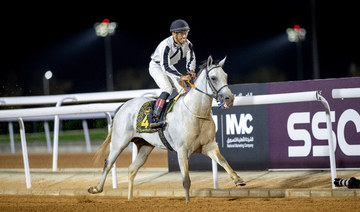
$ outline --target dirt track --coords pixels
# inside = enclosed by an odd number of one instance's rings
[[[0,211],[226,211],[321,211],[360,211],[360,200],[359,196],[350,198],[207,198],[193,197],[190,202],[186,205],[184,197],[136,197],[135,200],[130,202],[124,197],[83,195],[73,196],[17,195],[0,195]],[[93,163],[93,154],[81,153],[76,154],[59,154],[59,168],[99,168],[103,167],[103,160],[98,163]],[[30,168],[51,168],[52,155],[48,154],[29,154]],[[22,155],[9,155],[0,154],[0,168],[23,168]],[[153,152],[144,167],[167,167],[167,152]],[[131,161],[131,153],[124,153],[117,159],[117,167],[128,167]],[[83,180],[85,184],[89,183],[92,185],[96,183],[98,179],[98,172],[93,179]],[[67,182],[58,182],[56,189],[67,187],[74,187],[71,185],[66,185]],[[37,183],[34,179],[34,187],[42,188],[42,182]],[[180,178],[173,181],[181,181]],[[81,185],[82,189],[87,186]],[[125,183],[124,189],[128,187]],[[180,185],[180,182],[173,182]],[[24,187],[23,183],[19,186]],[[118,187],[122,187],[121,183]]]
[[[104,165],[104,161],[105,157],[103,157],[97,162],[93,161],[94,153],[59,153],[58,158],[58,168],[102,168]],[[22,155],[20,154],[0,154],[0,168],[22,168],[24,167]],[[29,154],[29,164],[30,168],[52,168],[52,154]],[[168,167],[167,156],[167,151],[156,151],[151,153],[147,161],[143,167]],[[123,152],[118,158],[116,162],[118,167],[124,168],[129,166],[131,162],[131,152]]]
[[[159,197],[137,198],[133,201],[128,201],[124,198],[97,196],[78,196],[74,197],[58,196],[14,196],[0,196],[0,211],[152,211],[242,211],[360,211],[360,205],[359,198],[297,198],[206,198],[192,198],[190,202],[186,204],[183,198],[161,198]]]

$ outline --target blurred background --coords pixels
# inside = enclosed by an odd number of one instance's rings
[[[171,22],[179,18],[187,21],[191,28],[188,38],[194,45],[198,65],[210,55],[217,60],[227,56],[225,69],[229,74],[229,84],[252,83],[360,76],[359,40],[358,29],[358,8],[355,1],[344,1],[294,0],[263,1],[255,0],[236,3],[216,2],[199,3],[181,2],[162,4],[155,2],[143,3],[121,2],[99,2],[91,4],[78,5],[78,3],[50,2],[39,4],[33,2],[19,5],[12,4],[2,7],[7,13],[1,15],[2,25],[0,96],[24,96],[33,95],[96,92],[111,90],[120,90],[157,88],[148,72],[150,57],[158,44],[170,34],[169,29]],[[95,35],[94,23],[100,23],[104,20],[117,23],[114,33],[109,39]],[[113,88],[107,86],[106,73],[107,66],[106,57],[111,59]],[[291,30],[305,35],[296,42],[290,42],[289,37]],[[49,69],[53,75],[48,80],[50,90],[44,91],[44,75]]]

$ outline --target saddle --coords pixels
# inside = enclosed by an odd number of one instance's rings
[[[153,113],[154,107],[156,101],[155,100],[151,100],[149,101],[144,103],[140,109],[140,110],[137,117],[136,128],[136,132],[141,133],[151,133],[158,132],[159,134],[160,139],[166,148],[171,151],[175,151],[168,142],[165,136],[163,131],[165,126],[158,128],[152,128],[150,127],[150,123],[152,120]],[[182,94],[180,94],[173,98],[171,99],[167,102],[165,104],[161,114],[160,115],[160,120],[163,121],[165,120],[167,114],[171,112],[174,104],[175,104],[177,100]]]
[[[151,100],[149,101],[144,103],[140,109],[137,117],[136,128],[136,132],[141,133],[152,133],[157,132],[159,128],[151,128],[150,125],[153,115],[154,106],[156,102],[155,100]],[[173,98],[168,100],[165,104],[161,114],[160,115],[160,121],[164,121],[166,117],[166,115],[172,111],[173,105],[174,105],[181,94],[180,94]]]

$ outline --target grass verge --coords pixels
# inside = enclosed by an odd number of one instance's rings
[[[59,140],[64,141],[84,141],[85,139],[83,130],[69,130],[65,131],[60,131],[59,134]],[[98,129],[89,129],[89,133],[90,139],[95,141],[98,140],[103,140],[106,138],[107,134],[107,130],[106,128],[102,129],[100,128],[96,128]],[[26,133],[26,141],[29,142],[42,142],[46,141],[45,132],[41,132],[39,133]],[[0,143],[5,143],[10,142],[10,138],[8,134],[2,134],[4,135],[0,135]],[[18,133],[14,134],[14,138],[15,142],[20,142],[20,135],[21,134]],[[53,132],[50,132],[51,140],[53,140]]]

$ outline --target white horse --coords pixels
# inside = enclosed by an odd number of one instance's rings
[[[197,79],[194,84],[196,88],[190,90],[187,94],[180,97],[170,113],[166,117],[166,125],[164,130],[164,134],[169,144],[177,153],[179,166],[181,171],[186,197],[186,202],[190,201],[189,191],[191,183],[189,175],[188,164],[189,157],[194,153],[201,153],[208,156],[222,166],[227,172],[236,185],[245,185],[244,180],[237,175],[229,165],[225,158],[220,153],[215,138],[215,124],[211,115],[212,102],[214,97],[218,102],[223,102],[222,108],[227,108],[233,105],[234,98],[232,93],[227,84],[227,75],[222,68],[225,62],[225,58],[215,65],[210,55],[207,62],[200,67],[200,71]],[[102,176],[97,186],[88,188],[88,192],[93,194],[102,192],[105,180],[108,173],[119,154],[132,142],[136,144],[138,149],[138,153],[135,160],[129,167],[129,176],[128,199],[133,200],[133,183],[137,172],[144,163],[155,146],[165,149],[167,148],[160,139],[158,133],[140,133],[136,132],[136,122],[138,113],[142,105],[150,100],[149,98],[135,98],[125,103],[115,115],[111,131],[104,142],[99,149],[98,153],[103,154],[110,142],[112,143],[109,155],[105,161],[105,165],[103,171]]]

